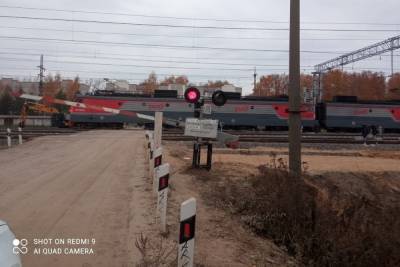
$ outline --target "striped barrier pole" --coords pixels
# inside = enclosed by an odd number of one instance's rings
[[[7,128],[7,145],[9,149],[12,145],[11,134],[11,129],[9,128]]]
[[[19,142],[19,143],[21,146],[23,142],[22,135],[22,128],[20,127],[18,127],[19,136],[18,134]]]
[[[194,259],[195,234],[196,209],[196,198],[190,198],[181,204],[180,217],[179,239],[178,258],[178,267],[193,267]]]
[[[123,115],[151,121],[155,121],[155,116],[151,116],[139,113],[111,108],[95,105],[91,105],[82,103],[63,100],[50,97],[46,97],[26,94],[16,94],[16,96],[25,99],[36,101],[43,101],[47,103],[56,104],[66,105],[74,108],[91,109],[99,111],[104,112]],[[236,148],[239,146],[239,137],[223,132],[218,132],[217,140],[224,143],[227,147]],[[165,117],[161,119],[163,123],[171,126],[183,128],[185,127],[185,123],[181,121],[168,118]]]
[[[167,218],[167,202],[168,198],[169,182],[169,178],[170,166],[167,162],[166,164],[163,164],[158,167],[157,176],[158,193],[157,200],[157,217],[158,217],[160,221],[161,233],[167,233],[167,222],[166,224]]]

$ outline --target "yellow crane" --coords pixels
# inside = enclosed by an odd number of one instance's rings
[[[53,107],[48,106],[43,104],[30,102],[25,102],[21,110],[20,117],[20,126],[22,129],[25,125],[28,113],[28,110],[31,110],[44,113],[53,114],[59,113],[59,110]]]

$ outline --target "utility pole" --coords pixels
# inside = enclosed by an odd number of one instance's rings
[[[44,73],[45,69],[43,65],[43,55],[41,55],[40,60],[40,66],[38,66],[38,67],[40,71],[39,76],[38,74],[39,78],[39,95],[43,95],[43,83]]]
[[[292,175],[296,178],[301,178],[301,114],[300,108],[301,104],[300,83],[300,0],[290,0],[290,45],[289,68],[289,168]]]
[[[257,88],[256,83],[257,76],[256,67],[254,69],[254,75],[253,73],[254,81],[254,90],[253,88],[254,94],[256,94],[256,86]],[[259,96],[261,96],[261,89],[260,87]]]

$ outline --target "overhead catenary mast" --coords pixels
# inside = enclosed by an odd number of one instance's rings
[[[387,52],[391,52],[392,76],[393,74],[393,51],[400,48],[400,35],[385,40],[358,50],[348,53],[315,66],[314,79],[314,96],[318,96],[319,103],[321,102],[323,97],[322,78],[323,73],[336,68],[345,66],[345,65],[359,61],[382,54]],[[384,93],[388,93],[387,91]]]
[[[38,76],[39,76],[39,95],[43,95],[43,81],[45,68],[44,67],[43,59],[43,55],[41,55],[40,60],[40,65],[38,67],[40,72]]]
[[[253,91],[255,95],[256,94],[257,82],[256,84],[257,76],[256,67],[254,67],[254,75],[253,73],[254,81],[254,87]],[[260,87],[259,96],[261,96],[261,89]]]

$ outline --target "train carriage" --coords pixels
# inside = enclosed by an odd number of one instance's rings
[[[326,103],[326,119],[324,123],[326,128],[329,130],[336,129],[360,129],[363,125],[381,127],[388,130],[400,130],[400,102],[374,102],[366,103],[358,102],[356,103]]]
[[[256,128],[261,129],[279,127],[287,127],[289,114],[287,99],[256,100],[255,99],[238,99],[230,100],[223,106],[219,107],[212,104],[211,100],[206,100],[205,103],[211,105],[212,114],[204,116],[209,118],[218,119],[224,127],[231,128]],[[184,99],[174,98],[129,97],[97,96],[81,96],[77,99],[83,103],[90,105],[94,105],[107,107],[136,112],[148,115],[152,115],[157,111],[162,111],[164,116],[172,119],[184,121],[187,117],[193,117],[193,104],[187,103]],[[95,110],[71,107],[70,112],[70,120],[76,125],[84,125],[89,126],[100,125],[111,125],[116,124],[121,125],[125,123],[147,123],[137,118],[106,113]],[[318,123],[315,118],[315,113],[311,105],[304,105],[302,108],[302,116],[303,126],[311,128],[317,127]]]

